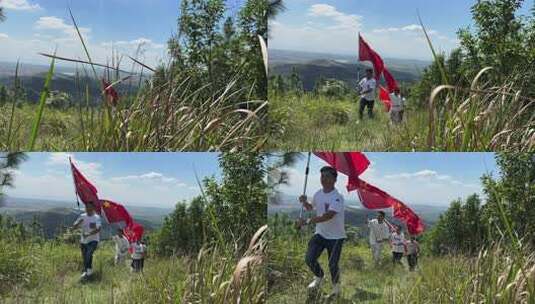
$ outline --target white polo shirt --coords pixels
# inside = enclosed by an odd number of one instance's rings
[[[328,193],[323,192],[321,188],[313,197],[312,204],[315,210],[317,216],[321,216],[329,211],[333,211],[337,213],[333,218],[325,222],[319,223],[316,224],[315,233],[320,235],[326,239],[345,239],[346,237],[344,221],[344,200],[342,195],[335,189]]]
[[[371,101],[375,100],[376,94],[376,88],[377,86],[376,81],[373,77],[372,79],[363,78],[359,83],[359,85],[362,91],[366,91],[371,88],[371,91],[365,94],[362,94],[361,97],[369,101]]]
[[[369,232],[369,240],[371,245],[373,245],[379,242],[379,241],[383,242],[389,240],[390,238],[390,233],[389,228],[385,222],[384,221],[381,225],[377,219],[373,219],[368,222]]]
[[[389,94],[392,104],[391,111],[400,111],[404,109],[405,99],[401,95],[397,95],[394,93]]]

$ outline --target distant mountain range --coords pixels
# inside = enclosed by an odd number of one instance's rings
[[[79,78],[76,77],[77,70],[74,68],[57,66],[55,70],[50,89],[68,93],[72,97],[73,101],[85,101],[85,96],[86,84],[90,94],[90,103],[94,103],[100,100],[101,92],[101,87],[100,80],[95,80],[92,71],[90,67],[86,67],[86,71],[78,69]],[[27,98],[31,101],[38,102],[48,71],[50,67],[46,65],[41,65],[21,63],[18,72],[18,78],[26,92]],[[15,81],[15,76],[17,72],[16,63],[10,62],[0,62],[0,84],[8,87],[12,87]],[[139,77],[132,77],[131,79],[120,84],[115,87],[120,94],[127,94],[136,90],[139,83]],[[104,73],[104,69],[100,68],[96,68],[97,74],[100,78]],[[119,77],[123,78],[129,75],[128,73],[119,72]],[[148,79],[149,74],[145,73],[144,79]]]
[[[268,206],[268,215],[273,215],[277,213],[287,214],[293,218],[298,218],[300,211],[300,205],[298,202],[298,196],[296,196],[281,194],[277,198],[272,200]],[[359,201],[349,199],[345,202],[346,206],[345,215],[347,224],[358,227],[366,226],[366,221],[367,217],[373,218],[377,215],[377,210],[372,210],[363,208]],[[431,204],[411,204],[410,207],[423,219],[426,226],[431,226],[438,221],[440,215],[448,209],[448,206],[443,206]],[[387,216],[390,217],[391,213],[390,209],[385,209]]]
[[[358,62],[357,55],[353,56],[283,50],[269,49],[269,65],[270,75],[280,75],[287,76],[291,74],[293,69],[296,69],[303,83],[305,91],[312,91],[316,82],[320,77],[338,79],[343,81],[352,88],[356,86],[358,71],[360,71],[360,78],[364,77],[365,69],[372,66],[369,62],[364,63]],[[398,82],[412,83],[419,80],[423,71],[431,62],[416,60],[384,58],[385,64],[392,73]]]
[[[0,209],[0,214],[6,214],[15,218],[15,220],[28,224],[32,222],[35,217],[43,228],[43,232],[47,238],[53,238],[60,230],[63,226],[70,226],[83,211],[83,204],[80,210],[76,208],[74,202],[67,202],[61,201],[6,197],[4,203]],[[125,205],[126,207],[135,220],[144,226],[147,231],[156,229],[162,225],[164,217],[174,211],[170,208],[164,208]],[[112,232],[110,225],[104,225],[103,238],[109,237]]]

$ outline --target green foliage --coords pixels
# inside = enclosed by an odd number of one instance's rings
[[[448,210],[440,216],[439,220],[427,236],[427,244],[432,254],[474,254],[478,252],[488,239],[487,239],[484,228],[484,223],[481,217],[482,208],[480,198],[474,194],[464,201],[458,200],[452,202]]]
[[[428,244],[432,253],[437,254],[463,254],[474,255],[483,247],[499,240],[504,241],[506,245],[515,247],[518,239],[528,248],[535,246],[535,214],[532,207],[535,202],[535,156],[531,153],[497,154],[497,161],[500,171],[500,177],[497,179],[488,174],[482,177],[486,201],[484,206],[476,195],[471,196],[464,202],[458,200],[453,202],[450,207],[441,217],[427,237]],[[510,227],[512,231],[512,236],[507,232]]]
[[[220,157],[220,165],[223,171],[222,179],[219,184],[215,178],[206,178],[202,184],[203,196],[195,198],[189,203],[179,203],[172,214],[165,219],[161,230],[156,235],[156,252],[163,255],[186,254],[195,254],[207,243],[221,244],[234,243],[240,251],[244,249],[248,241],[258,229],[265,224],[267,201],[267,186],[265,182],[266,170],[264,162],[265,155],[257,153],[223,153]]]
[[[13,187],[14,183],[14,176],[12,170],[17,169],[20,164],[27,159],[27,155],[22,152],[0,152],[0,207],[2,206],[3,194],[3,189],[6,187]]]
[[[487,175],[483,176],[484,192],[487,197],[487,202],[484,208],[482,216],[483,221],[489,224],[488,229],[490,234],[494,239],[504,237],[508,224],[504,222],[502,210],[509,222],[516,236],[520,237],[524,243],[530,246],[535,246],[535,211],[533,207],[535,203],[535,154],[531,153],[502,153],[497,156],[497,163],[500,169],[499,177],[497,178]],[[511,241],[510,236],[505,235],[505,237]]]
[[[266,99],[266,81],[265,69],[260,54],[259,35],[267,39],[266,2],[249,0],[245,2],[236,19],[229,17],[225,18],[226,9],[224,0],[189,0],[181,2],[178,34],[171,38],[168,44],[174,61],[172,71],[187,71],[191,76],[189,89],[193,92],[209,83],[212,93],[225,88],[229,82],[229,75],[239,74],[240,86],[245,90],[237,95],[243,98],[249,97],[247,92],[251,90],[255,92],[254,98]]]

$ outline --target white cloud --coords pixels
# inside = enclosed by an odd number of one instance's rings
[[[411,173],[401,173],[390,175],[386,175],[385,178],[390,179],[404,179],[419,178],[430,179],[447,180],[451,179],[451,177],[447,175],[441,175],[439,174],[435,171],[427,169]]]
[[[456,179],[450,175],[442,174],[436,171],[428,169],[421,170],[414,172],[402,172],[394,174],[382,175],[374,166],[373,162],[368,169],[363,174],[361,178],[385,191],[391,195],[410,205],[413,204],[422,204],[447,206],[452,201],[459,198],[465,198],[474,193],[482,195],[482,185],[466,183]],[[303,190],[304,178],[304,169],[289,168],[288,171],[290,182],[290,186],[281,186],[280,190],[284,193],[292,195],[300,195]],[[310,198],[317,190],[321,189],[320,176],[317,172],[320,168],[311,168],[311,173],[308,180],[308,188],[307,193]],[[339,175],[337,187],[347,200],[354,201],[358,201],[358,197],[355,192],[348,193],[346,189],[347,177],[343,175]]]
[[[151,182],[160,183],[173,184],[178,187],[185,187],[186,185],[175,178],[166,176],[164,174],[156,172],[150,172],[145,174],[135,175],[131,175],[120,177],[116,177],[112,178],[112,181],[123,181],[146,182]]]
[[[363,16],[352,14],[347,14],[330,5],[324,4],[315,4],[309,7],[305,16],[305,20],[297,24],[288,19],[284,21],[270,21],[269,26],[271,33],[269,48],[282,49],[331,53],[340,54],[356,54],[358,50],[358,33],[361,33],[372,46],[377,51],[384,57],[420,59],[429,60],[432,56],[421,27],[416,24],[409,24],[404,26],[373,29],[366,29]],[[433,29],[426,29],[431,37],[436,48],[440,51],[448,52],[459,44],[457,39],[448,37]]]
[[[4,33],[0,33],[0,39],[6,39],[10,37],[8,35]]]
[[[139,47],[147,49],[162,49],[166,46],[163,44],[153,42],[151,39],[141,37],[141,38],[136,39],[129,41],[125,41],[105,42],[101,43],[102,46],[107,47],[125,47],[130,48],[130,49]]]
[[[4,1],[0,1],[0,5],[7,9],[20,10],[27,10],[29,11],[38,10],[42,9],[40,5],[38,4],[32,4],[30,3],[26,0],[2,0]]]
[[[136,205],[160,207],[172,207],[180,200],[189,200],[200,193],[199,188],[180,181],[176,178],[152,171],[145,173],[113,177],[102,172],[103,165],[98,162],[90,162],[78,160],[73,158],[73,162],[98,190],[98,194],[101,199],[109,199],[127,205],[131,204]],[[32,172],[26,169],[27,164],[23,164],[20,169],[16,171],[15,188],[6,190],[8,195],[15,197],[45,199],[52,199],[75,202],[74,188],[68,160],[71,153],[50,153],[44,164],[46,168],[40,172]]]
[[[52,16],[46,16],[44,17],[40,17],[36,22],[34,26],[36,30],[45,31],[50,34],[60,33],[60,35],[56,35],[55,42],[79,42],[79,37],[75,27],[66,23],[63,19]],[[91,29],[86,27],[77,27],[84,38],[84,40],[90,40],[89,34],[91,33]]]
[[[345,14],[339,11],[333,6],[325,4],[313,4],[309,9],[309,15],[313,17],[323,17],[330,18],[335,24],[334,26],[330,26],[329,29],[334,30],[354,30],[361,27],[361,23],[362,17],[357,15],[351,14]]]

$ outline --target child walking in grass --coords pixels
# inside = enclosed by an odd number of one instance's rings
[[[113,238],[115,245],[116,252],[115,257],[115,265],[123,264],[126,259],[128,252],[129,245],[129,241],[125,237],[122,229],[118,229],[117,231],[117,235],[114,235]]]
[[[400,124],[403,120],[404,108],[405,102],[405,98],[402,97],[400,93],[400,89],[396,88],[393,93],[390,94],[390,97],[392,104],[390,112],[390,118],[392,123],[395,124]]]
[[[144,259],[146,255],[146,245],[142,242],[139,240],[132,244],[131,252],[132,250],[132,261],[131,268],[133,272],[143,272],[144,263]]]
[[[393,264],[396,265],[402,265],[401,261],[403,256],[407,252],[406,247],[404,235],[399,225],[396,225],[394,230],[391,235],[391,243],[393,260]]]
[[[409,270],[412,271],[417,267],[418,260],[418,256],[420,252],[420,249],[419,244],[416,239],[415,236],[411,236],[409,242],[407,242],[407,259],[409,266]]]

